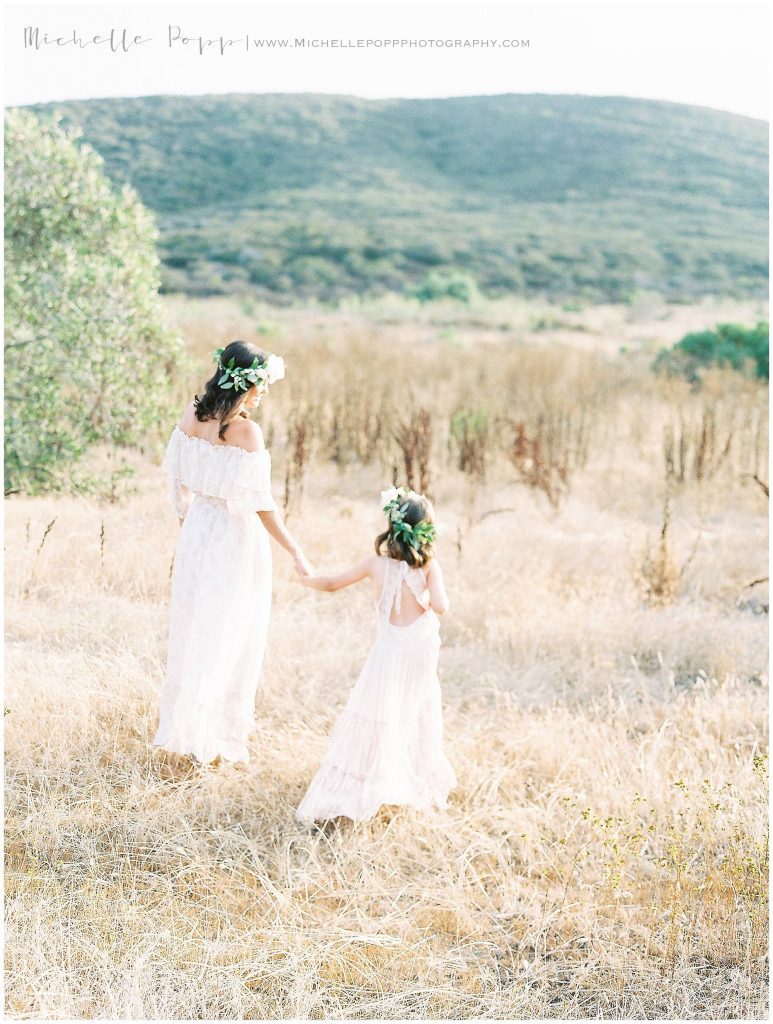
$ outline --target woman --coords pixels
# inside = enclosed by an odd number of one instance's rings
[[[206,763],[215,760],[248,761],[247,736],[255,726],[254,700],[261,668],[271,604],[271,536],[291,555],[301,576],[313,571],[299,546],[282,522],[271,494],[270,461],[259,426],[250,419],[248,411],[257,407],[270,384],[284,376],[284,361],[238,339],[212,354],[218,365],[202,396],[195,396],[171,434],[162,463],[169,476],[171,500],[181,524],[174,558],[166,671],[160,695],[160,720],[153,745]]]

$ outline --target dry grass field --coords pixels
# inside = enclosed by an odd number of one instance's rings
[[[767,482],[767,408],[765,387],[727,372],[709,374],[701,391],[655,378],[647,369],[658,343],[729,318],[749,323],[767,314],[758,306],[662,307],[655,298],[636,307],[578,311],[510,303],[464,312],[387,302],[344,310],[270,310],[227,301],[168,301],[168,315],[188,341],[195,362],[179,385],[181,405],[209,374],[211,349],[241,335],[285,355],[288,371],[260,414],[274,460],[274,494],[287,498],[288,521],[321,572],[346,566],[368,552],[381,525],[378,491],[408,471],[433,495],[441,527],[438,549],[453,604],[441,627],[446,750],[460,781],[445,812],[428,815],[387,808],[371,823],[322,829],[299,826],[292,816],[375,633],[366,587],[326,596],[300,588],[282,551],[275,549],[274,603],[250,766],[196,767],[151,751],[165,652],[171,565],[178,527],[168,502],[158,440],[128,457],[126,477],[118,453],[96,452],[92,466],[106,493],[54,498],[11,497],[5,504],[6,678],[5,701],[5,1014],[11,1018],[223,1019],[328,1018],[764,1018],[767,1014],[767,582],[767,499],[753,475]]]

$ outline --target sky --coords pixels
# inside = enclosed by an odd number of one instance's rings
[[[311,92],[346,94],[368,98],[425,97],[533,92],[631,96],[687,103],[769,119],[770,10],[767,3],[659,2],[598,4],[581,2],[499,3],[378,2],[367,0],[349,6],[316,1],[230,5],[189,1],[185,4],[103,2],[95,6],[64,3],[5,5],[5,106],[72,99],[168,94]],[[270,47],[257,41],[285,39],[295,45]],[[28,32],[25,47],[25,28],[37,30],[36,47]]]

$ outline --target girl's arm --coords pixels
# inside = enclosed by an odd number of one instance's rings
[[[450,603],[444,582],[442,571],[439,562],[433,558],[429,566],[427,573],[427,583],[429,591],[431,608],[439,615],[445,614],[449,609]]]
[[[279,513],[275,511],[258,511],[258,515],[269,534],[290,554],[294,561],[296,570],[303,577],[310,576],[313,572],[313,567],[304,554],[299,544],[287,529]]]
[[[333,592],[358,582],[371,575],[374,556],[368,556],[356,565],[336,575],[326,576],[318,576],[310,575],[301,577],[300,581],[303,585],[320,591]]]

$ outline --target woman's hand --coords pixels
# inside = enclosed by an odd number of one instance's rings
[[[290,534],[276,509],[258,511],[257,513],[267,531],[292,557],[296,570],[300,576],[312,575],[314,571],[312,565],[306,558],[294,537]]]
[[[293,557],[295,568],[300,577],[313,576],[314,574],[314,568],[305,556],[302,551],[298,550]]]

